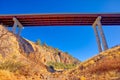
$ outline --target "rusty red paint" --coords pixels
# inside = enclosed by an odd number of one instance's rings
[[[7,25],[11,27],[13,25],[13,21],[12,18],[15,17],[21,22],[23,26],[65,26],[69,25],[67,26],[78,25],[92,25],[95,20],[98,16],[101,16],[102,18],[102,25],[120,25],[120,14],[23,14],[21,15],[0,15],[0,23],[4,23],[2,24]]]

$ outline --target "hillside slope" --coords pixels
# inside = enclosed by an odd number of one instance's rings
[[[87,60],[88,61],[83,62],[75,69],[69,71],[64,74],[67,74],[69,79],[67,80],[80,80],[78,79],[85,80],[120,80],[120,46],[117,46],[113,48],[105,51],[103,52],[102,52],[96,56],[94,56],[94,57]]]
[[[27,42],[22,45],[21,44],[25,41],[21,42],[20,41],[19,37],[17,36],[11,32],[6,29],[5,28],[5,27],[0,25],[0,73],[1,77],[0,75],[0,80],[13,80],[13,77],[17,77],[14,79],[23,80],[27,78],[30,78],[28,79],[35,77],[33,76],[34,77],[30,76],[38,73],[42,75],[47,74],[45,73],[49,73],[48,72],[45,65],[41,62],[39,62],[39,64],[34,61],[30,59],[28,59],[30,58],[24,55],[32,52],[33,52],[32,46],[28,43]],[[15,73],[12,73],[13,72]]]
[[[63,63],[70,64],[70,63],[77,64],[80,62],[79,60],[74,58],[68,54],[59,50],[56,48],[51,47],[46,45],[36,45],[35,43],[21,37],[14,34],[6,29],[4,28],[6,27],[0,26],[0,35],[1,33],[0,38],[0,53],[1,53],[3,57],[7,57],[12,56],[16,54],[18,55],[18,54],[22,54],[32,59],[34,59],[41,62],[45,64],[47,64],[47,63],[52,61],[53,62]],[[21,56],[17,56],[19,57]]]
[[[38,80],[46,80],[48,79],[51,72],[49,72],[49,67],[48,63],[52,62],[56,63],[69,64],[79,64],[80,61],[74,58],[68,54],[65,53],[59,50],[46,45],[36,45],[35,43],[21,37],[14,34],[6,29],[4,26],[0,25],[0,76],[0,80],[13,80],[13,78],[17,80],[26,80],[24,79],[31,80],[33,79]]]

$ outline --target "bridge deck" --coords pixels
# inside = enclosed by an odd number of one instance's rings
[[[23,26],[62,26],[69,25],[67,26],[76,25],[92,25],[95,20],[98,16],[101,16],[102,18],[102,25],[120,25],[120,14],[28,14],[28,15],[26,14],[24,15],[0,15],[0,23],[2,23],[11,27],[12,25],[13,27],[13,17],[15,17],[21,22]]]

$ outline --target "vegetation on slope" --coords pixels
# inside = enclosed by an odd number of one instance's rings
[[[76,67],[76,64],[66,64],[58,62],[48,62],[47,64],[48,66],[52,66],[56,69],[71,69]]]
[[[20,62],[16,62],[12,60],[7,60],[1,63],[0,64],[0,70],[7,70],[11,72],[14,72],[21,68],[23,66]]]
[[[73,78],[76,79],[81,79],[82,76],[83,78],[84,76],[85,80],[120,80],[120,46],[116,46],[118,47],[115,47],[106,51],[105,51],[90,59],[86,61],[81,63],[77,68],[72,70],[67,73],[69,77],[69,80],[73,80]]]
[[[52,66],[54,64],[61,65],[65,65],[63,66],[72,65],[75,66],[72,64],[75,64],[76,65],[80,63],[80,61],[72,56],[67,52],[63,52],[57,48],[52,48],[54,47],[49,46],[44,42],[43,44],[39,38],[35,43],[36,44],[41,48],[47,52],[46,56],[47,56],[44,60],[47,65],[48,65],[48,62],[50,65],[50,62]],[[50,52],[50,56],[49,54]],[[53,58],[53,59],[52,60],[52,58]],[[59,68],[60,68],[60,67],[59,66]]]
[[[36,79],[34,80],[47,79],[49,80],[50,76],[51,78],[51,73],[47,71],[47,68],[46,63],[49,61],[51,61],[65,63],[73,63],[74,61],[78,62],[80,61],[75,61],[77,60],[73,58],[69,58],[69,55],[67,55],[55,48],[53,48],[49,46],[46,44],[41,45],[40,41],[37,42],[37,45],[30,41],[14,34],[6,29],[5,28],[5,27],[0,25],[0,56],[0,80],[13,80],[14,77],[14,80],[31,80]],[[5,76],[5,72],[7,75],[7,73],[10,74]],[[6,77],[8,77],[9,78],[5,78]],[[1,75],[3,75],[2,77]]]

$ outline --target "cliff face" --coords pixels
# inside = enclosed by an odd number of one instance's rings
[[[52,62],[67,64],[77,64],[81,61],[79,61],[68,54],[64,53],[59,50],[46,45],[38,45],[33,42],[30,41],[14,34],[6,29],[5,26],[0,25],[0,75],[3,75],[0,78],[2,80],[13,80],[13,76],[15,79],[16,80],[26,80],[24,79],[31,80],[33,79],[38,80],[43,79],[43,80],[47,79],[48,75],[49,77],[51,73],[48,70],[48,68],[47,63]]]
[[[15,54],[16,54],[20,55],[20,51],[19,44],[17,38],[18,37],[14,37],[16,36],[10,32],[9,31],[4,28],[6,27],[0,26],[0,54],[4,57],[10,57],[14,55]]]
[[[69,64],[78,64],[80,61],[74,58],[68,54],[65,53],[59,50],[46,45],[39,45],[35,44],[35,43],[23,38],[16,35],[6,29],[4,28],[6,27],[0,26],[0,55],[1,53],[2,57],[9,58],[13,56],[17,56],[19,58],[22,56],[18,56],[22,54],[23,56],[28,58],[35,62],[39,62],[38,63],[40,62],[46,65],[49,62],[55,62]]]
[[[26,54],[31,54],[29,53],[34,52],[33,48],[29,42],[22,38],[17,36],[11,32],[6,29],[5,28],[4,26],[0,25],[0,76],[1,74],[0,79],[3,80],[13,80],[13,77],[17,77],[14,79],[19,80],[24,80],[26,79],[25,75],[30,78],[32,78],[32,74],[33,75],[36,73],[42,74],[43,75],[48,73],[48,72],[45,65],[41,62],[38,63],[40,64],[38,64],[32,60],[28,59],[30,58],[25,55]],[[16,73],[15,74],[11,72],[19,72],[16,74],[19,76],[15,76]]]
[[[49,62],[53,62],[62,63],[69,64],[73,63],[74,64],[78,64],[80,61],[74,58],[68,54],[61,51],[55,48],[49,47],[51,46],[43,45],[36,45],[33,43],[29,41],[32,46],[33,46],[34,50],[35,51],[31,54],[29,54],[30,57],[35,56],[36,59],[39,60],[45,64],[47,64]]]

